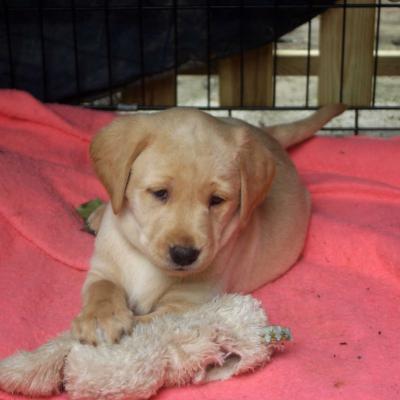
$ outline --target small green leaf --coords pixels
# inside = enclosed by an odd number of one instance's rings
[[[100,206],[104,203],[99,199],[97,197],[96,199],[88,201],[88,202],[82,204],[78,207],[76,209],[77,212],[83,220],[84,222],[84,230],[87,232],[94,234],[94,233],[90,228],[88,224],[88,219],[91,214]]]

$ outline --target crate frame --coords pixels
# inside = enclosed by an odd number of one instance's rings
[[[303,4],[287,1],[283,4],[277,1],[266,5],[252,5],[242,1],[231,4],[218,5],[210,1],[197,5],[183,5],[177,0],[172,0],[169,5],[148,5],[146,1],[138,0],[135,5],[119,7],[110,5],[110,0],[106,0],[94,9],[103,12],[107,38],[108,87],[105,91],[64,99],[65,104],[83,104],[90,108],[120,111],[157,110],[177,105],[178,75],[183,74],[207,75],[207,103],[197,108],[209,111],[225,110],[229,115],[239,110],[255,111],[270,110],[277,112],[311,110],[318,108],[310,104],[310,77],[316,74],[319,78],[319,105],[335,102],[346,103],[354,113],[354,124],[348,127],[329,127],[330,131],[352,131],[356,134],[365,131],[400,132],[400,126],[389,127],[385,126],[360,127],[360,112],[368,110],[400,111],[400,105],[376,105],[377,77],[386,74],[400,76],[400,53],[394,56],[379,52],[381,16],[382,9],[400,9],[400,2],[384,3],[380,0],[341,0],[332,5],[321,17],[320,36],[320,47],[318,52],[311,50],[311,32],[312,20],[307,22],[307,49],[299,53],[282,52],[278,50],[278,36],[271,43],[256,49],[246,51],[240,38],[240,52],[233,56],[218,60],[216,69],[212,64],[209,47],[210,35],[210,13],[214,9],[236,9],[241,12],[247,8],[268,8],[274,13],[281,7],[305,7],[310,10],[321,5],[317,0]],[[174,17],[174,44],[175,60],[173,69],[158,77],[141,77],[134,90],[137,101],[129,103],[115,101],[115,93],[128,88],[113,86],[113,64],[111,53],[110,10],[136,9],[139,13],[140,50],[141,58],[139,62],[143,65],[143,11],[148,10],[170,10]],[[191,9],[203,9],[207,15],[207,62],[202,67],[181,68],[177,63],[179,49],[178,34],[178,12]],[[280,106],[276,104],[277,77],[281,75],[299,75],[307,77],[304,106]],[[19,11],[8,0],[1,0],[1,7],[5,15],[5,29],[7,40],[11,87],[16,87],[13,62],[13,51],[9,18],[9,13]],[[60,7],[55,8],[38,0],[38,5],[32,8],[39,13],[42,66],[42,73],[46,78],[45,13],[55,9],[62,11]],[[64,9],[72,12],[75,54],[78,48],[77,27],[77,14],[88,7],[76,5],[76,0],[71,0],[70,6]],[[211,105],[211,74],[218,74],[220,82],[220,106]],[[79,59],[75,56],[76,84],[79,90]],[[46,79],[43,79],[43,89],[46,94]],[[246,89],[249,81],[253,88]],[[324,86],[321,81],[330,84]],[[103,97],[101,102],[95,100]]]

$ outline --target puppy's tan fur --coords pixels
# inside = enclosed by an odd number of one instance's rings
[[[119,117],[96,136],[91,146],[91,156],[97,174],[110,195],[110,204],[100,211],[101,221],[89,272],[83,288],[83,309],[72,325],[75,335],[83,341],[94,344],[100,341],[115,342],[126,332],[130,331],[135,321],[147,321],[160,313],[177,312],[209,300],[219,292],[247,292],[275,279],[288,270],[298,258],[304,245],[310,212],[309,196],[284,148],[308,138],[333,117],[343,111],[342,105],[323,107],[307,119],[290,124],[261,129],[231,118],[215,118],[203,112],[189,109],[173,109],[152,114]],[[193,247],[200,250],[199,258],[182,271],[169,257],[169,248],[176,245]],[[161,200],[153,194],[161,190],[167,191],[169,198]],[[225,200],[219,205],[209,205],[212,195]]]

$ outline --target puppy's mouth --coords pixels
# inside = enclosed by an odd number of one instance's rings
[[[186,271],[189,269],[186,267],[175,267],[174,270],[178,272],[182,271]]]
[[[185,268],[181,267],[177,268],[173,267],[169,267],[171,268],[166,269],[167,274],[171,276],[177,276],[177,277],[181,276],[185,276],[189,275],[194,274],[199,271],[197,269],[189,268]]]
[[[165,270],[166,270],[168,274],[176,276],[182,276],[196,273],[202,270],[203,270],[203,268],[199,260],[189,265],[179,265],[175,264],[172,260],[168,260]]]
[[[198,259],[190,265],[179,265],[175,263],[169,258],[168,258],[156,264],[159,268],[165,271],[168,275],[173,276],[185,276],[195,274],[204,270],[208,266],[204,264],[202,259]]]

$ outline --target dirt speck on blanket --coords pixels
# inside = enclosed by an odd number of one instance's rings
[[[224,400],[235,398],[270,399],[294,398],[298,400],[314,398],[365,400],[370,399],[394,399],[399,397],[400,383],[395,372],[400,370],[400,342],[397,335],[400,330],[400,139],[340,138],[323,137],[313,139],[292,150],[291,155],[311,193],[313,202],[313,214],[303,257],[292,270],[279,280],[254,293],[264,304],[272,321],[292,327],[295,343],[265,368],[227,381],[196,387],[163,390],[156,398],[166,400],[217,398]],[[88,160],[88,144],[96,130],[113,119],[113,115],[66,106],[41,104],[27,94],[19,91],[1,90],[0,99],[0,358],[8,356],[20,348],[32,349],[67,328],[80,306],[79,294],[93,246],[93,237],[81,231],[81,222],[74,209],[78,205],[97,197],[106,199],[105,192],[94,176]],[[0,392],[0,399],[9,400],[13,397]]]

